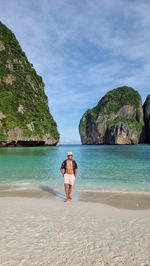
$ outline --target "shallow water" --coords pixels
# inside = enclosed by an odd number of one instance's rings
[[[1,186],[10,184],[15,185],[27,186],[28,185],[45,185],[54,188],[62,188],[63,182],[63,178],[59,171],[61,163],[66,157],[67,151],[72,151],[74,155],[74,159],[77,161],[79,169],[75,185],[75,188],[81,190],[88,190],[137,191],[150,191],[150,145],[70,145],[59,145],[55,147],[16,147],[0,148],[0,184]]]

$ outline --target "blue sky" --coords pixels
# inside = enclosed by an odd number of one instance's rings
[[[34,66],[36,70],[42,77],[45,84],[45,91],[48,97],[50,110],[58,125],[61,143],[80,143],[80,139],[78,129],[80,119],[85,111],[89,108],[94,107],[102,96],[109,90],[124,85],[131,86],[138,90],[141,95],[143,102],[150,91],[150,4],[150,0],[61,0],[0,0],[0,20],[4,23],[14,32],[29,60]]]

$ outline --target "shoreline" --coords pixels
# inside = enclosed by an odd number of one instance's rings
[[[144,191],[117,191],[95,190],[88,190],[84,189],[82,190],[78,190],[74,189],[73,194],[72,192],[73,201],[84,202],[96,203],[100,203],[104,204],[118,208],[132,210],[141,210],[150,209],[150,192]],[[64,201],[65,197],[65,194],[63,190],[58,189],[54,189],[50,187],[45,185],[35,186],[28,185],[24,186],[16,185],[2,185],[4,186],[0,186],[0,198],[3,197],[16,197],[39,198],[47,198],[51,199],[54,198],[59,200]]]

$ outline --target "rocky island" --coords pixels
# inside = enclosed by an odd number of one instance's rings
[[[145,129],[143,111],[141,98],[138,92],[130,87],[124,86],[116,89],[110,90],[105,96],[101,98],[97,105],[93,108],[86,111],[80,121],[79,127],[79,131],[81,139],[82,144],[134,144],[141,143],[145,142]],[[145,104],[145,108],[147,109],[147,104]],[[145,116],[146,122],[147,120],[147,116]]]
[[[26,146],[49,145],[56,145],[59,140],[59,134],[57,129],[57,125],[52,116],[49,110],[47,97],[44,91],[44,84],[41,77],[36,72],[32,64],[28,60],[25,54],[22,50],[15,36],[10,29],[0,22],[0,146]]]
[[[150,95],[148,95],[145,102],[143,106],[144,116],[145,125],[146,137],[146,142],[150,144]]]

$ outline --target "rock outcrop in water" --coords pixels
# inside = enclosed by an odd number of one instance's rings
[[[148,95],[145,102],[143,106],[144,116],[145,126],[146,138],[146,142],[150,144],[150,95]]]
[[[91,109],[87,110],[83,116],[80,121],[79,127],[79,131],[81,139],[82,144],[135,144],[145,142],[144,125],[143,112],[141,98],[137,91],[130,87],[125,86],[110,91],[98,102],[97,106]]]
[[[56,123],[49,111],[47,97],[44,91],[44,85],[41,77],[36,72],[31,63],[29,63],[27,58],[20,46],[14,35],[4,24],[0,23],[0,146],[7,146],[11,145],[16,146],[20,145],[23,146],[46,145],[54,145],[58,143],[59,139],[59,135]]]

